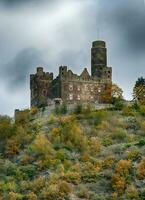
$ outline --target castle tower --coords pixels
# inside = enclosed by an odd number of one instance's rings
[[[107,67],[107,52],[106,45],[104,41],[95,41],[92,43],[91,54],[91,75],[94,76],[99,77],[97,78],[102,78],[104,69],[104,67]]]
[[[38,67],[37,70],[36,74],[31,74],[30,77],[30,82],[31,98],[31,107],[33,106],[40,107],[47,106],[49,94],[50,90],[49,89],[50,85],[53,80],[53,73],[49,73],[49,72],[46,73],[44,72],[42,67]]]

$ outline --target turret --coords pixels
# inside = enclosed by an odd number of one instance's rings
[[[103,74],[103,68],[107,66],[107,52],[106,45],[104,41],[95,41],[92,43],[91,54],[91,75],[94,76],[99,77],[97,78],[102,78]]]
[[[67,74],[67,66],[60,66],[59,69],[59,77],[61,78],[65,78]]]

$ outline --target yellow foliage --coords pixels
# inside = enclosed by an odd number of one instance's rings
[[[115,192],[113,194],[112,192],[111,199],[112,200],[118,200],[118,194],[119,193]]]
[[[119,193],[123,193],[125,189],[126,185],[126,183],[125,178],[121,177],[120,175],[116,173],[116,175],[115,173],[112,177],[112,185],[113,189],[114,189]]]
[[[13,192],[9,192],[9,200],[17,200],[17,194]]]
[[[70,184],[65,181],[58,181],[57,184],[51,184],[46,188],[43,189],[42,194],[43,199],[52,200],[60,200],[64,199],[64,195],[65,196],[70,193],[71,193],[72,189],[70,185]]]
[[[116,168],[115,172],[123,176],[128,176],[131,168],[132,164],[130,160],[120,160],[117,165]]]
[[[31,159],[31,157],[29,155],[25,154],[24,154],[21,159],[21,162],[23,165],[28,164]]]
[[[103,159],[102,166],[105,168],[112,168],[115,162],[115,158],[110,156],[108,157],[104,160]]]
[[[132,200],[133,199],[137,200],[140,199],[139,196],[139,194],[137,190],[134,185],[130,185],[127,189],[126,192],[126,196],[127,200]]]
[[[65,173],[63,177],[66,181],[74,184],[79,184],[81,180],[80,173],[76,172],[69,171]]]
[[[38,178],[37,178],[32,181],[28,183],[26,183],[28,184],[24,186],[28,189],[31,189],[32,191],[37,192],[42,188],[44,187],[45,183],[45,178],[41,177],[40,177]]]
[[[80,159],[82,162],[88,162],[90,159],[90,155],[88,153],[84,152],[81,156]]]
[[[37,108],[33,106],[32,108],[31,106],[30,113],[31,114],[35,114],[39,111],[38,110]]]
[[[93,137],[92,136],[89,142],[89,146],[91,153],[95,154],[100,151],[101,147],[101,145],[97,138]]]
[[[62,195],[66,194],[71,193],[72,189],[70,184],[65,181],[59,181],[58,185],[59,191],[61,194]]]
[[[138,164],[137,169],[137,175],[138,179],[143,180],[145,179],[145,158]]]
[[[19,143],[17,140],[17,138],[10,138],[9,140],[8,138],[5,149],[5,154],[9,157],[13,156],[19,153],[20,144]]]
[[[115,174],[112,177],[112,185],[113,189],[114,189],[119,193],[123,193],[126,188],[127,184],[126,178],[129,174],[131,169],[132,164],[130,160],[120,160],[117,165],[115,170]]]
[[[30,200],[38,200],[37,195],[32,192],[31,192],[27,195],[27,199]]]

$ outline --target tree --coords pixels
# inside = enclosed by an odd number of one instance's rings
[[[124,106],[123,97],[123,90],[116,84],[112,84],[112,103],[114,106],[115,110],[122,110]]]
[[[137,80],[133,89],[133,96],[134,100],[141,104],[145,104],[145,78],[141,77],[139,78],[137,79],[139,80]]]
[[[116,84],[112,84],[112,98],[121,99],[119,100],[123,99],[123,90]]]

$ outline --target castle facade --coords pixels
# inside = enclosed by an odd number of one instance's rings
[[[91,76],[88,71],[85,67],[80,75],[75,74],[65,66],[59,66],[59,74],[55,79],[52,74],[54,73],[44,72],[42,67],[38,67],[36,74],[31,74],[30,77],[31,102],[31,107],[35,106],[36,107],[48,106],[50,100],[60,100],[65,103],[69,104],[80,103],[109,103],[111,99],[112,75],[112,68],[107,66],[107,50],[106,45],[104,41],[95,41],[92,43],[91,54]]]

